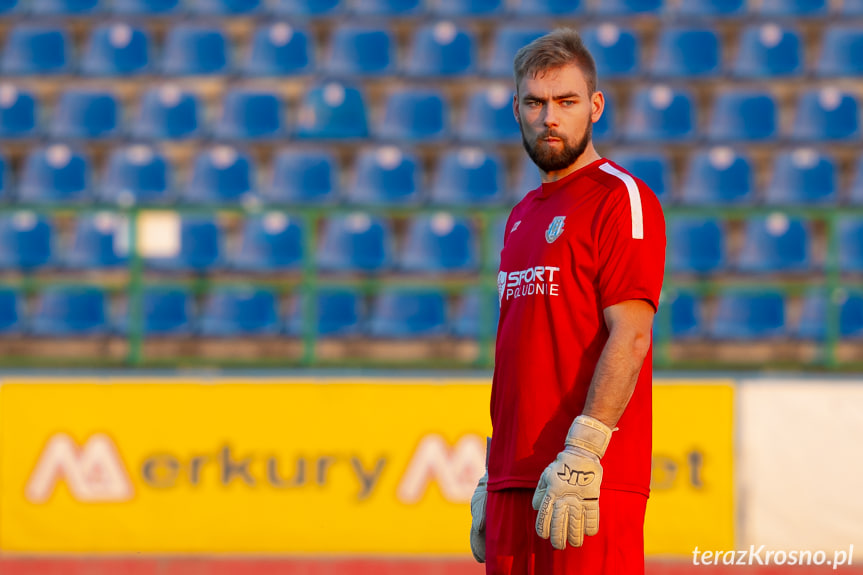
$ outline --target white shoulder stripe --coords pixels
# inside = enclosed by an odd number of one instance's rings
[[[630,202],[632,226],[632,239],[644,239],[643,215],[641,199],[637,184],[633,178],[628,174],[617,169],[607,163],[600,166],[601,170],[622,180],[626,186],[628,193]]]

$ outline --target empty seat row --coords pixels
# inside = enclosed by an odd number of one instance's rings
[[[140,324],[133,319],[129,297],[117,297],[113,303],[109,293],[99,287],[50,287],[36,295],[30,307],[17,289],[0,287],[0,335],[70,336],[125,335],[138,328],[146,336],[178,336],[239,337],[284,335],[298,338],[308,330],[320,337],[343,337],[357,335],[388,338],[451,336],[473,338],[493,336],[498,324],[495,298],[474,289],[465,292],[451,302],[444,292],[428,289],[384,288],[368,303],[359,292],[344,288],[321,288],[311,298],[298,294],[283,306],[278,294],[270,289],[247,287],[215,287],[199,303],[188,289],[177,287],[147,287],[141,295]],[[305,318],[306,305],[313,307],[309,323]]]

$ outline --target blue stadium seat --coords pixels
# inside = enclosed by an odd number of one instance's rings
[[[365,314],[362,298],[356,291],[342,288],[324,288],[317,291],[314,298],[315,309],[309,312],[313,330],[316,335],[324,337],[346,337],[358,334],[364,328]],[[287,319],[286,330],[289,335],[298,336],[303,334],[304,326],[304,317],[307,307],[304,297],[300,296],[294,299],[293,305]]]
[[[674,26],[663,27],[659,37],[657,51],[651,71],[654,76],[676,78],[701,78],[718,76],[721,72],[722,62],[722,45],[717,31],[712,28],[704,26]]]
[[[585,10],[586,2],[581,0],[514,0],[509,10],[514,14],[521,16],[576,16],[582,14]]]
[[[812,270],[814,266],[812,260],[810,247],[812,235],[810,222],[801,219],[789,217],[783,214],[775,213],[768,216],[756,217],[746,220],[743,243],[737,262],[737,267],[740,271],[750,273],[795,272],[806,272]]]
[[[755,171],[750,158],[727,147],[719,147],[697,152],[690,157],[689,167],[682,190],[681,197],[682,203],[689,205],[744,205],[753,203],[755,196]]]
[[[180,218],[179,227],[178,249],[177,253],[164,257],[146,257],[145,262],[150,268],[171,271],[182,271],[203,272],[223,268],[223,252],[224,232],[217,219],[207,216],[200,216],[188,215]]]
[[[678,291],[669,296],[670,301],[662,303],[654,323],[656,332],[665,333],[673,340],[678,340],[698,338],[704,335],[706,328],[702,309],[703,305],[702,298],[688,291]]]
[[[617,138],[616,117],[616,96],[610,91],[604,91],[605,100],[605,104],[603,112],[600,118],[592,127],[592,134],[594,142],[602,143],[609,142]]]
[[[301,74],[309,72],[314,68],[316,57],[315,45],[311,36],[305,29],[296,27],[284,22],[259,25],[255,30],[252,40],[248,58],[243,67],[243,72],[252,76],[287,76]]]
[[[263,3],[262,0],[188,0],[191,12],[196,15],[205,16],[245,16],[259,13]]]
[[[497,28],[494,34],[490,61],[487,71],[491,75],[511,78],[513,74],[513,62],[516,54],[520,49],[536,39],[548,33],[549,29],[545,27],[530,26],[510,24],[503,24]]]
[[[66,287],[52,286],[44,289],[37,298],[34,311],[30,323],[30,329],[33,334],[39,336],[57,336],[62,337],[75,336],[104,335],[109,332],[110,324],[108,309],[108,296],[104,290],[93,287]]]
[[[422,164],[415,154],[407,150],[403,151],[394,146],[385,146],[380,148],[363,150],[357,158],[354,174],[354,181],[348,192],[346,199],[350,204],[375,205],[416,205],[421,200],[422,178]]]
[[[709,335],[716,339],[729,340],[747,340],[770,339],[785,336],[787,331],[785,300],[780,292],[764,291],[751,292],[743,291],[731,291],[722,294],[718,299],[715,318],[709,327]]]
[[[673,9],[673,13],[683,16],[715,17],[738,16],[746,14],[746,0],[687,0],[676,5]]]
[[[500,311],[498,299],[494,293],[483,294],[479,289],[470,289],[463,294],[455,307],[451,325],[451,331],[456,337],[474,339],[484,337],[493,338],[497,330]]]
[[[277,0],[274,7],[274,12],[279,15],[292,16],[315,17],[334,15],[338,14],[344,11],[348,0]]]
[[[64,16],[92,15],[103,11],[104,7],[100,5],[100,0],[30,0],[29,7],[32,14],[40,16],[53,16],[51,15]]]
[[[301,138],[336,139],[366,138],[369,134],[367,114],[364,94],[359,88],[335,82],[314,86],[305,94],[299,114],[297,136]]]
[[[361,75],[365,76],[386,75],[394,71],[397,63],[396,44],[393,32],[387,28],[352,24],[344,24],[335,28],[330,39],[330,53],[325,68],[328,73],[338,75]]]
[[[23,298],[19,291],[15,289],[2,287],[0,290],[0,335],[4,336],[11,335],[17,335],[24,331],[26,323],[25,318]]]
[[[617,78],[636,75],[641,71],[640,66],[641,41],[638,35],[633,30],[610,23],[603,23],[598,26],[586,28],[582,34],[584,43],[594,57],[598,76],[602,78]]]
[[[201,152],[195,157],[191,180],[183,192],[182,199],[187,202],[200,204],[239,203],[251,200],[256,190],[256,177],[255,164],[250,156],[230,146],[217,146]]]
[[[479,88],[471,92],[468,98],[460,126],[459,135],[462,140],[476,142],[518,142],[520,135],[520,130],[518,124],[513,115],[512,106],[513,92],[508,86],[500,84],[494,84],[487,87]]]
[[[770,16],[785,16],[803,18],[801,17],[823,16],[827,14],[829,6],[828,0],[761,0],[759,13]]]
[[[670,160],[665,152],[642,152],[622,151],[614,154],[612,159],[636,177],[642,180],[654,193],[660,201],[667,202],[673,198],[672,190],[673,186]]]
[[[455,76],[476,73],[476,39],[472,31],[447,20],[436,23],[420,26],[413,34],[410,58],[406,70],[409,75],[418,77]]]
[[[116,14],[135,16],[156,16],[173,15],[180,11],[182,4],[181,0],[112,0],[111,5],[112,11]]]
[[[40,104],[35,95],[29,91],[23,90],[11,84],[0,84],[0,138],[6,139],[32,137],[39,134],[39,126]]]
[[[507,189],[505,164],[498,154],[478,148],[462,148],[442,153],[431,190],[431,203],[438,205],[494,205],[502,202]]]
[[[285,135],[283,109],[284,105],[280,96],[274,92],[244,89],[229,89],[223,99],[222,114],[213,129],[213,135],[218,138],[240,140],[257,140],[279,138]]]
[[[774,23],[751,25],[745,28],[741,34],[739,48],[732,72],[739,77],[756,79],[794,76],[803,72],[803,49],[801,37],[797,31],[790,28],[784,28]]]
[[[24,0],[0,0],[0,15],[10,15],[15,14],[21,12],[23,7],[25,3]]]
[[[397,289],[389,288],[381,291],[375,299],[369,323],[369,334],[374,337],[386,338],[425,337],[441,336],[445,334],[447,323],[447,302],[444,294],[439,291],[415,289]]]
[[[504,0],[429,0],[428,4],[432,12],[437,15],[450,16],[466,16],[470,17],[485,16],[495,16],[501,13],[505,4]]]
[[[351,9],[353,13],[364,16],[381,16],[394,17],[412,15],[418,15],[424,12],[423,0],[354,0]]]
[[[161,87],[147,90],[142,97],[139,112],[131,130],[132,135],[137,138],[174,140],[195,137],[201,135],[203,126],[203,105],[196,94],[186,91],[175,85],[168,84]]]
[[[627,15],[650,14],[659,14],[663,9],[663,0],[603,0],[598,6],[598,13],[605,15]]]
[[[105,173],[100,186],[99,194],[101,199],[107,202],[125,206],[163,204],[171,201],[175,198],[173,166],[161,152],[149,146],[143,145],[133,145],[115,150],[110,155]]]
[[[380,138],[404,141],[423,141],[440,139],[448,135],[448,104],[442,92],[434,88],[400,88],[390,93],[386,99],[384,119],[377,131]]]
[[[522,157],[521,164],[518,173],[517,181],[512,194],[513,198],[517,201],[521,200],[527,193],[537,188],[541,185],[541,177],[538,168],[525,153]],[[619,159],[619,155],[615,154],[615,160]]]
[[[765,195],[766,202],[771,205],[829,205],[837,203],[838,193],[838,169],[833,159],[812,149],[804,148],[789,152],[778,153],[775,158],[772,178]]]
[[[828,322],[829,300],[825,290],[816,288],[809,291],[804,297],[799,322],[794,335],[804,339],[824,340],[827,336],[828,330]],[[858,292],[848,293],[840,289],[831,299],[838,307],[838,336],[844,339],[860,338],[863,334],[863,295]]]
[[[77,269],[99,269],[114,268],[127,265],[129,238],[123,236],[128,234],[128,228],[122,216],[112,213],[102,212],[79,216],[75,223],[75,228],[71,247],[62,257],[62,261],[66,266]]]
[[[721,271],[727,266],[725,244],[726,231],[724,222],[714,218],[688,217],[672,218],[668,223],[669,265],[671,270],[677,272],[686,272],[702,274]]]
[[[85,75],[94,76],[122,76],[147,73],[151,65],[150,48],[150,37],[146,30],[123,23],[96,26],[91,32],[81,63],[81,70]]]
[[[488,251],[486,254],[486,259],[492,270],[498,270],[500,263],[500,255],[503,248],[507,221],[507,216],[502,216],[492,221],[491,230],[486,230],[487,236],[490,241],[488,243]]]
[[[172,287],[149,287],[144,289],[141,295],[141,308],[142,331],[145,336],[170,336],[187,335],[191,333],[195,324],[195,304],[192,294],[184,288]],[[127,303],[127,310],[119,316],[118,327],[121,333],[128,333],[133,327]]]
[[[860,136],[860,115],[858,103],[854,95],[834,87],[828,87],[818,90],[812,90],[804,92],[799,99],[792,137],[797,140],[821,141],[834,140],[857,140]]]
[[[21,211],[0,215],[0,268],[9,269],[32,270],[50,265],[54,262],[54,245],[55,229],[53,223],[44,216],[39,216],[31,212]]]
[[[281,330],[277,296],[272,290],[264,289],[219,287],[209,294],[204,303],[199,323],[199,330],[202,335],[210,337],[241,337],[275,335]]]
[[[73,69],[71,42],[66,29],[41,25],[23,25],[19,24],[8,30],[0,68],[5,75],[38,75],[61,74],[70,73]]]
[[[778,105],[772,94],[766,91],[748,90],[736,90],[718,94],[714,102],[708,134],[709,139],[716,142],[739,141],[761,141],[773,139],[778,135]]]
[[[51,126],[51,134],[56,138],[83,139],[103,139],[116,137],[121,134],[123,113],[121,103],[112,92],[104,91],[94,91],[79,89],[71,89],[62,93],[56,107],[54,116]]]
[[[91,170],[89,158],[82,153],[74,150],[63,144],[53,144],[48,146],[32,150],[26,159],[18,186],[18,198],[23,203],[77,203],[91,199]]]
[[[327,271],[375,272],[387,269],[392,265],[393,234],[389,221],[379,217],[360,212],[348,214],[332,216],[326,220],[323,235],[316,251],[316,259],[319,269]]]
[[[843,0],[840,12],[845,16],[859,16],[863,15],[863,0]]]
[[[339,169],[333,153],[328,150],[299,150],[292,149],[279,151],[273,162],[272,178],[264,190],[264,195],[269,203],[280,204],[294,204],[309,205],[331,203],[335,201],[339,191]]]
[[[818,62],[815,70],[817,75],[823,77],[834,77],[863,76],[863,62],[859,56],[863,51],[863,32],[858,26],[840,25],[833,25],[825,28]]]
[[[279,212],[271,212],[246,217],[242,227],[239,249],[229,258],[233,268],[248,271],[258,272],[281,271],[298,269],[302,263],[303,251],[303,226],[301,220]]]
[[[171,76],[189,76],[222,74],[230,71],[230,48],[228,39],[225,34],[220,28],[194,24],[179,24],[167,31],[162,59],[162,73]]]
[[[641,142],[672,141],[686,141],[695,137],[696,125],[696,104],[692,95],[684,88],[674,88],[664,85],[658,85],[637,90],[631,103],[625,135],[629,140]]]
[[[443,212],[414,216],[408,225],[405,241],[400,254],[398,264],[401,269],[408,272],[419,272],[436,273],[477,271],[479,263],[477,231],[472,221],[466,217],[458,216]]]
[[[842,271],[857,272],[863,272],[863,219],[855,216],[840,216],[836,222],[839,252],[839,266]]]

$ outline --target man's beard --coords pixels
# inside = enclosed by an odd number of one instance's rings
[[[523,126],[521,129],[523,146],[531,159],[543,172],[547,173],[559,171],[568,168],[583,154],[592,138],[592,123],[589,122],[582,136],[573,147],[570,143],[569,139],[560,133],[553,131],[547,131],[540,134],[534,142],[529,142],[525,136]],[[559,138],[563,146],[562,150],[558,152],[540,141],[549,137]]]

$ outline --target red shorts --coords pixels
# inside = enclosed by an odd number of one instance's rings
[[[486,515],[486,575],[644,575],[644,522],[647,497],[638,493],[602,489],[600,497],[600,518],[598,535],[585,536],[582,547],[567,546],[565,550],[555,550],[549,541],[541,538],[535,532],[536,511],[532,508],[533,489],[509,489],[488,492]]]

